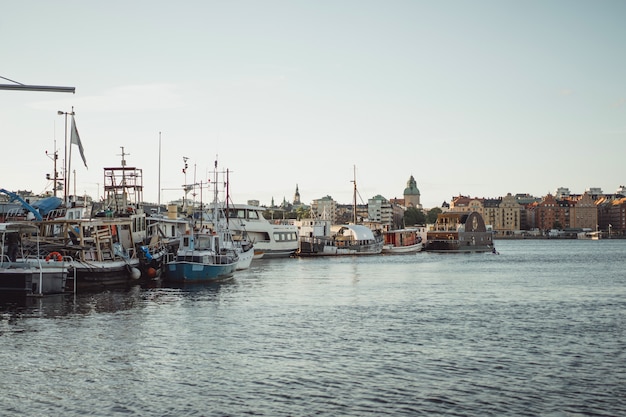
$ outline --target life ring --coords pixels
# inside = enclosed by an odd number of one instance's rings
[[[60,262],[63,260],[63,256],[58,252],[55,251],[50,253],[46,256],[45,261],[48,262],[52,259],[56,259],[55,260]]]

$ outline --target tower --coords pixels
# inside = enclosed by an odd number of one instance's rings
[[[412,174],[407,182],[407,187],[405,188],[403,193],[406,207],[413,207],[421,209],[422,207],[420,200],[420,192],[417,187],[416,182]]]
[[[293,200],[293,205],[296,206],[301,205],[299,189],[297,184],[296,183],[296,188]]]

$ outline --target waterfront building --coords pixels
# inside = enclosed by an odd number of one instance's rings
[[[599,228],[612,234],[617,232],[621,234],[626,233],[626,198],[622,195],[617,195],[613,196],[605,196],[596,201],[598,212],[598,222]]]
[[[531,209],[535,211],[535,227],[542,230],[562,229],[568,227],[568,221],[566,221],[566,214],[561,202],[555,198],[552,194],[547,194],[542,200],[531,207]]]
[[[580,196],[576,196],[572,198],[573,204],[570,209],[570,214],[569,219],[570,221],[569,228],[575,228],[595,230],[598,226],[598,210],[596,205],[590,194],[587,191]]]
[[[452,198],[449,211],[454,212],[471,212],[475,211],[484,216],[484,207],[483,203],[484,199],[473,198],[466,196],[458,195],[460,196]]]
[[[483,217],[486,224],[490,224],[497,235],[512,235],[521,230],[521,220],[523,208],[517,201],[516,197],[509,193],[504,197],[494,199],[485,199],[483,204],[484,208],[484,212]]]
[[[376,195],[368,200],[368,214],[367,216],[370,221],[377,222],[384,228],[391,228],[393,225],[393,210],[392,205],[387,199],[380,195]]]

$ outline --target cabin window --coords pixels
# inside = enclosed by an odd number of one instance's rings
[[[248,214],[248,218],[251,220],[258,220],[259,218],[258,212],[254,211],[249,211]]]

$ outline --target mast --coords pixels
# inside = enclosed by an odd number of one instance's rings
[[[158,162],[158,190],[157,213],[160,214],[161,198],[161,132],[159,132],[159,141]]]
[[[226,211],[225,215],[226,225],[227,229],[229,226],[229,201],[230,197],[229,192],[229,169],[227,169],[226,172],[226,194],[225,198],[226,202]]]
[[[354,224],[357,224],[357,194],[356,173],[356,167],[354,164],[353,169],[353,181],[352,181],[354,185],[353,190],[353,220]]]

